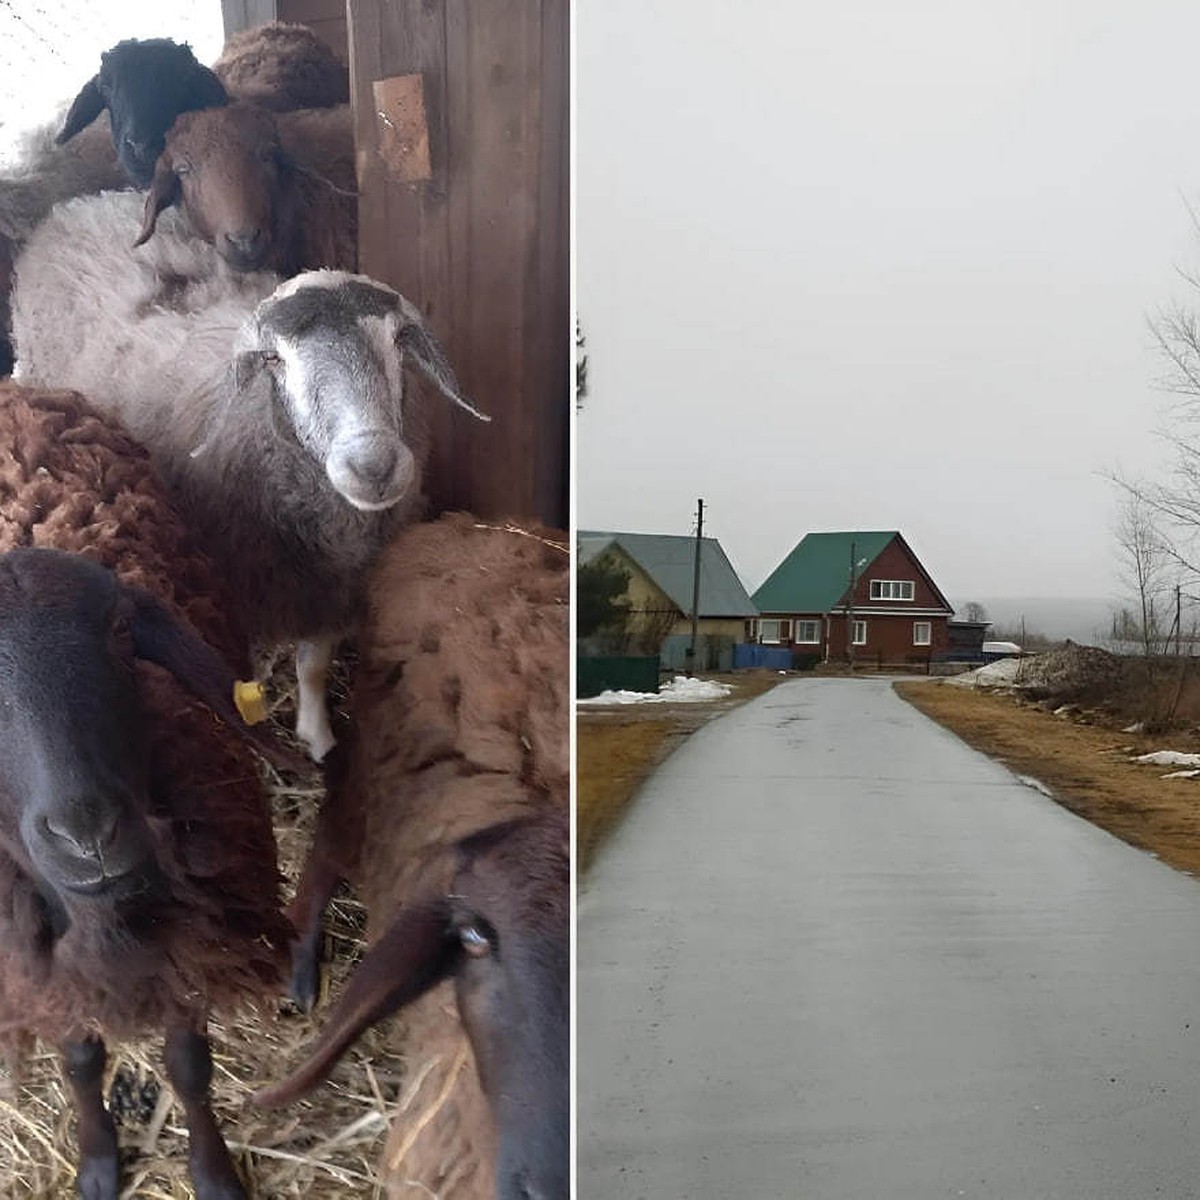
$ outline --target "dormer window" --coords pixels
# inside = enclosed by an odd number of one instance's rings
[[[914,583],[910,580],[877,580],[873,579],[870,583],[870,598],[874,600],[895,601],[911,601],[914,597]]]

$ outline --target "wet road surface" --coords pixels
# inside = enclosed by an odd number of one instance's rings
[[[941,1196],[1007,1200],[1131,1200],[1200,1197],[1200,885],[1079,819],[904,704],[884,680],[810,679],[789,682],[695,733],[652,778],[582,886],[578,923],[578,1200],[932,1200]]]

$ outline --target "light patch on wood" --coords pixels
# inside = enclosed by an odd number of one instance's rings
[[[393,177],[402,182],[426,181],[432,178],[428,130],[424,98],[423,78],[419,73],[375,80],[372,85],[379,140],[379,154]]]

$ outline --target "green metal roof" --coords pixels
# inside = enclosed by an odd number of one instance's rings
[[[852,545],[859,577],[899,533],[895,531],[845,532],[810,533],[806,535],[753,594],[753,600],[761,612],[825,613],[837,607],[849,585]]]
[[[585,565],[615,543],[661,589],[684,614],[691,613],[694,575],[695,538],[690,536],[591,531],[578,531],[579,565]],[[756,617],[758,611],[717,540],[713,538],[702,538],[700,572],[699,616],[708,618],[731,617]]]

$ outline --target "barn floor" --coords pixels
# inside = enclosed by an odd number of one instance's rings
[[[338,897],[328,914],[325,993],[313,1016],[303,1016],[283,999],[271,1010],[209,1025],[214,1055],[213,1109],[252,1200],[304,1197],[308,1200],[380,1196],[374,1172],[390,1117],[403,1106],[404,1061],[386,1048],[384,1032],[369,1031],[343,1060],[326,1084],[284,1110],[261,1113],[248,1105],[250,1095],[297,1064],[322,1023],[330,994],[337,995],[362,950],[365,911],[353,898]],[[122,1154],[122,1200],[190,1200],[193,1194],[187,1175],[187,1139],[182,1115],[161,1068],[161,1040],[111,1046],[105,1090],[116,1119]],[[53,1049],[39,1044],[22,1065],[19,1077],[0,1065],[0,1195],[7,1200],[74,1200],[75,1150],[73,1120]],[[303,863],[323,791],[318,770],[303,778],[285,779],[264,764],[272,793],[281,865],[289,896]],[[292,697],[280,686],[272,717],[290,728]],[[286,686],[288,672],[279,670],[274,682]]]

